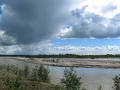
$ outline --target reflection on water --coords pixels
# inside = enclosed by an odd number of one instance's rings
[[[75,68],[76,71],[78,76],[81,76],[81,81],[83,82],[82,86],[86,88],[88,89],[86,90],[98,90],[96,89],[100,86],[98,85],[102,85],[103,89],[104,90],[112,90],[113,82],[112,78],[116,77],[115,76],[120,74],[120,70],[118,69],[107,69],[91,68]],[[60,78],[62,78],[64,69],[66,68],[62,67],[57,67],[49,66],[50,71],[51,81],[54,85],[55,84],[59,83]],[[27,65],[31,68],[32,68],[36,65],[38,64],[35,64],[24,62],[11,59],[7,59],[6,57],[2,58],[4,57],[0,57],[0,62],[3,64],[12,64],[16,65],[21,68],[22,68],[26,65]]]

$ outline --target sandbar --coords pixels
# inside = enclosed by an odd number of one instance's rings
[[[115,60],[109,59],[105,60],[93,59],[84,59],[86,58],[81,59],[77,58],[78,59],[74,58],[33,58],[19,57],[9,57],[9,59],[19,60],[25,62],[33,63],[36,64],[40,64],[50,66],[65,67],[77,67],[92,68],[120,68],[120,62],[119,60]]]

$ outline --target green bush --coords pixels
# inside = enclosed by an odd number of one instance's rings
[[[113,89],[116,90],[120,90],[120,74],[118,77],[117,75],[114,79],[113,77],[114,83]]]
[[[50,72],[47,66],[47,68],[46,68],[42,65],[40,65],[38,69],[38,74],[37,72],[39,81],[45,82],[49,83],[47,82],[50,82],[50,78],[49,74]]]
[[[35,68],[33,68],[30,76],[30,79],[34,81],[44,82],[49,83],[50,81],[50,75],[49,74],[50,72],[48,68],[44,68],[46,67],[42,65],[38,66],[35,66]]]
[[[27,78],[29,76],[30,72],[30,70],[28,66],[26,65],[24,68],[23,73],[25,78]]]
[[[97,90],[103,90],[101,84]]]
[[[38,70],[38,66],[34,66],[36,67],[32,69],[31,78],[31,80],[36,81],[37,81],[38,75],[37,77]]]
[[[4,82],[7,87],[7,90],[22,90],[21,87],[22,87],[22,83],[21,78],[17,77],[15,81],[11,80],[9,76],[7,76],[5,82]]]
[[[82,82],[80,82],[81,78],[82,77],[77,77],[76,72],[73,68],[68,69],[66,68],[65,68],[64,73],[64,75],[60,82],[62,86],[62,89],[65,90],[84,90],[86,89],[81,89],[81,86]]]

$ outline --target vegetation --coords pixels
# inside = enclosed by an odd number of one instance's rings
[[[3,90],[47,90],[51,88],[51,90],[56,90],[57,86],[50,84],[50,79],[49,72],[50,72],[48,68],[46,68],[42,65],[38,66],[34,66],[36,67],[32,69],[34,70],[30,70],[28,66],[25,66],[24,69],[20,69],[16,66],[12,65],[7,64],[9,65],[4,65],[0,64],[0,89]]]
[[[86,89],[81,87],[82,83],[81,81],[81,77],[78,77],[75,70],[73,69],[75,68],[65,68],[63,77],[64,78],[60,79],[60,83],[61,84],[57,85],[50,84],[50,79],[49,72],[50,74],[49,68],[46,67],[42,65],[38,66],[35,66],[31,71],[28,66],[26,66],[22,69],[18,68],[17,66],[11,65],[7,64],[9,65],[4,65],[0,64],[0,89],[3,90],[86,90]],[[120,90],[120,75],[113,78],[114,81],[113,90]],[[103,90],[101,84],[97,90]]]
[[[120,74],[118,77],[117,75],[114,79],[113,77],[114,83],[113,89],[116,90],[120,90]]]
[[[81,89],[81,86],[82,82],[80,82],[81,78],[82,77],[77,77],[75,70],[73,68],[67,69],[67,67],[64,71],[64,75],[62,79],[61,78],[61,82],[60,82],[62,86],[62,90],[84,90],[86,89]]]
[[[40,54],[38,55],[0,55],[2,57],[8,57],[6,56],[13,57],[19,57],[17,56],[23,57],[36,58],[92,58],[90,59],[99,58],[120,58],[120,54],[112,55],[113,54],[99,55],[84,55],[70,54],[49,54],[51,55],[45,54]]]
[[[103,90],[101,84],[97,90]]]

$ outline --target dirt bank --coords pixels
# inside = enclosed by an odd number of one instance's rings
[[[40,64],[52,66],[67,67],[79,67],[94,68],[120,68],[120,61],[117,61],[113,60],[115,61],[111,60],[105,60],[93,59],[95,60],[89,59],[79,59],[81,60],[77,59],[77,60],[73,58],[74,59],[69,58],[71,59],[66,58],[68,59],[62,58],[31,58],[17,57],[8,57],[11,59],[18,60],[26,62]]]

